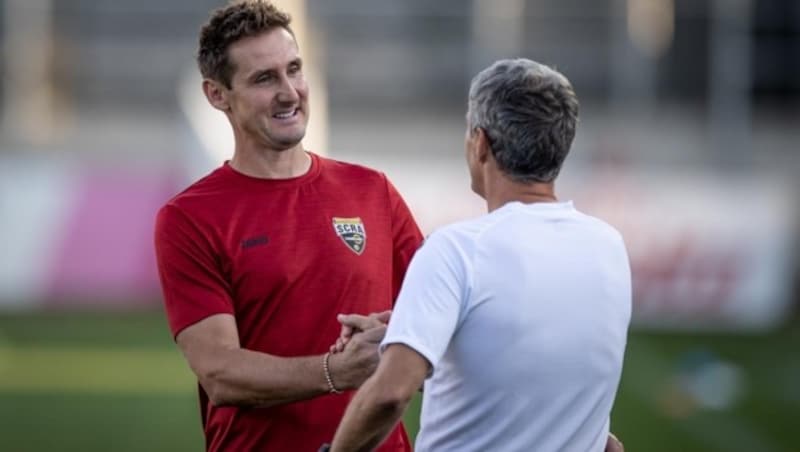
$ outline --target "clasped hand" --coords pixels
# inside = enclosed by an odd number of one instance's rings
[[[359,338],[371,343],[380,343],[386,331],[386,325],[390,318],[392,311],[388,310],[377,313],[372,313],[368,315],[352,314],[338,314],[337,319],[342,326],[340,334],[336,341],[330,348],[331,353],[343,352],[355,335],[363,335]]]
[[[361,386],[366,379],[370,377],[377,367],[379,359],[378,348],[386,332],[386,327],[391,311],[367,315],[351,314],[342,314],[336,317],[342,326],[339,336],[336,341],[330,348],[330,371],[332,382],[339,390],[355,389]]]

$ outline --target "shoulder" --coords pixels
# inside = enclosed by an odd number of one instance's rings
[[[493,222],[490,215],[484,215],[476,218],[464,220],[446,225],[437,229],[428,236],[424,241],[423,248],[435,249],[435,252],[458,255],[462,258],[469,260],[473,254],[474,250],[482,235]]]
[[[366,183],[385,184],[387,179],[384,173],[375,169],[362,165],[354,163],[342,161],[326,157],[318,156],[322,169],[324,175],[328,178],[336,180],[350,181],[352,183]]]
[[[588,227],[593,229],[597,234],[602,235],[610,239],[614,239],[622,243],[623,239],[622,234],[613,226],[601,219],[577,210],[574,211],[577,218],[581,219]]]
[[[183,208],[190,208],[193,204],[206,202],[209,198],[219,196],[227,189],[231,186],[225,175],[225,168],[222,166],[215,169],[190,185],[167,201],[164,207],[173,206]]]
[[[379,171],[373,168],[355,163],[338,160],[327,157],[317,156],[324,171],[331,174],[342,176],[346,175],[371,179],[382,180],[386,179],[386,175]]]
[[[502,212],[492,212],[474,218],[458,221],[442,227],[438,229],[431,236],[435,234],[441,235],[443,239],[457,241],[461,243],[472,242],[478,242],[484,234],[494,228],[498,223],[502,222],[504,215]]]
[[[166,202],[164,207],[171,206],[184,210],[191,211],[199,207],[204,211],[210,202],[222,197],[230,196],[231,192],[236,190],[238,186],[231,177],[231,172],[224,164],[197,180]]]
[[[157,213],[158,223],[181,221],[200,213],[209,210],[210,206],[216,205],[218,198],[225,197],[231,188],[231,184],[227,183],[223,165],[193,183],[164,203]]]

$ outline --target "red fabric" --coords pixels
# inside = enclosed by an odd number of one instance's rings
[[[173,335],[212,314],[227,313],[235,315],[242,347],[279,356],[303,356],[325,353],[338,335],[337,313],[369,313],[391,308],[411,256],[423,239],[405,203],[383,174],[369,169],[312,155],[312,167],[306,175],[286,180],[269,180],[247,177],[225,164],[168,202],[158,213],[155,241],[167,315]],[[211,451],[225,450],[316,451],[321,444],[331,440],[352,394],[332,395],[270,408],[213,407],[200,387],[200,398],[207,448]],[[360,218],[366,233],[365,247],[359,255],[335,232],[334,218]],[[380,450],[411,450],[404,431],[399,425]]]

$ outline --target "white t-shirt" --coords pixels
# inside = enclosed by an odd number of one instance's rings
[[[450,225],[432,234],[412,260],[381,348],[394,343],[406,344],[426,358],[434,370],[424,386],[421,426],[416,445],[417,452],[470,451],[563,451],[568,452],[603,451],[609,429],[609,417],[621,374],[631,309],[631,278],[628,258],[621,235],[606,223],[576,211],[571,202],[523,204],[514,201],[482,217]]]

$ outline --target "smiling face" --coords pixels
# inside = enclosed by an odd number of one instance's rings
[[[304,76],[296,42],[291,33],[280,26],[255,36],[244,38],[232,44],[227,51],[233,70],[230,89],[212,81],[213,86],[205,90],[213,105],[227,114],[233,126],[237,140],[243,139],[268,149],[280,151],[292,148],[300,143],[305,134],[308,118],[308,86]]]

